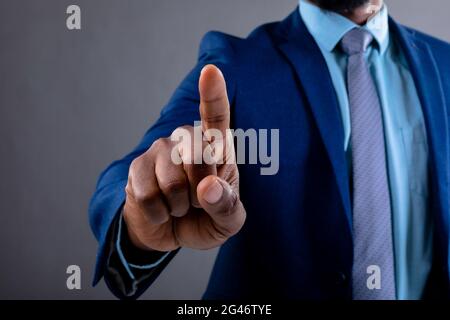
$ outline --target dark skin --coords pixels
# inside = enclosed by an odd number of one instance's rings
[[[183,164],[176,165],[172,160],[171,153],[177,143],[168,138],[163,138],[154,142],[150,149],[132,162],[129,172],[129,177],[126,189],[126,200],[123,213],[132,243],[139,248],[146,250],[171,251],[181,247],[197,249],[207,249],[218,247],[239,231],[245,222],[246,214],[244,207],[239,197],[239,174],[236,164],[226,162],[233,157],[234,149],[232,139],[223,144],[224,163],[219,165],[195,164],[183,157]],[[203,70],[199,80],[200,102],[200,113],[204,132],[212,128],[220,130],[224,134],[230,123],[230,113],[225,80],[220,70],[212,65],[208,65]],[[190,154],[190,159],[201,157],[204,149],[210,147],[210,143],[204,141],[203,150],[186,149],[180,150],[183,155]],[[184,129],[193,137],[194,128],[187,125]]]
[[[340,13],[346,12],[350,12],[356,9],[365,5],[371,1],[369,0],[311,0],[309,1],[320,7],[326,10],[332,11]]]
[[[327,10],[334,11],[344,16],[353,21],[357,24],[362,25],[382,8],[384,1],[382,0],[310,0],[310,2],[322,8]]]
[[[195,249],[208,249],[220,246],[243,227],[246,217],[246,212],[239,196],[239,174],[237,166],[229,160],[234,158],[234,147],[232,139],[227,139],[223,146],[223,165],[192,164],[186,159],[201,158],[204,150],[213,146],[214,142],[206,139],[201,149],[183,147],[179,151],[184,163],[176,164],[172,161],[171,155],[177,142],[173,142],[170,138],[161,138],[154,142],[146,152],[132,162],[130,168],[123,214],[131,242],[137,247],[144,250],[170,251],[183,247]],[[230,113],[225,80],[220,70],[211,64],[203,69],[199,80],[200,108],[203,134],[209,129],[217,129],[226,137],[226,130],[230,125]],[[384,0],[351,1],[310,0],[317,5],[326,6],[338,3],[339,7],[336,11],[359,24],[363,24],[372,16],[381,9]],[[182,128],[193,139],[194,127],[186,126]],[[364,4],[354,8],[355,3]],[[174,134],[180,131],[179,127]]]

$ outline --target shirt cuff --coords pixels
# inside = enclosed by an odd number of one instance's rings
[[[135,273],[134,275],[133,269],[144,270],[148,270],[152,269],[156,267],[166,259],[171,252],[161,252],[155,251],[149,252],[135,248],[133,246],[130,242],[127,232],[126,228],[123,228],[124,221],[123,220],[123,214],[119,218],[118,232],[115,246],[120,260],[129,276],[132,280],[136,280]],[[142,259],[145,254],[146,264]]]

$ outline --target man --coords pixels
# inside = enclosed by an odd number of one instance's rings
[[[221,246],[204,298],[227,299],[264,297],[302,299],[445,299],[450,296],[449,265],[449,235],[450,219],[448,179],[449,172],[448,109],[450,105],[450,45],[399,24],[390,18],[382,0],[335,1],[331,0],[301,0],[299,7],[284,21],[260,26],[246,40],[212,31],[202,39],[198,64],[181,84],[155,124],[132,153],[111,165],[101,176],[90,207],[91,225],[100,244],[95,283],[103,276],[112,292],[122,298],[135,298],[148,288],[181,247],[205,249]],[[260,175],[260,165],[235,165],[228,156],[234,152],[233,143],[226,134],[230,128],[279,129],[279,172],[275,175]],[[201,157],[203,150],[218,144],[205,133],[213,128],[224,134],[223,152],[224,164],[196,164],[186,160]],[[188,136],[195,131],[193,123],[201,118],[204,137],[201,151],[180,147],[170,137],[183,132]],[[182,163],[173,162],[173,150],[180,152]]]

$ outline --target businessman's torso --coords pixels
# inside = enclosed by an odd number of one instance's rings
[[[233,55],[227,62],[228,73],[233,78],[232,127],[243,129],[268,130],[267,140],[270,141],[270,130],[279,129],[279,167],[276,175],[261,175],[262,164],[239,164],[241,197],[247,211],[247,221],[240,233],[231,239],[221,248],[205,298],[233,298],[263,296],[316,299],[351,298],[352,242],[350,176],[343,144],[344,134],[336,97],[326,65],[311,37],[305,34],[293,37],[288,32],[299,20],[291,17],[281,23],[268,25],[258,29],[246,40],[230,38]],[[450,52],[448,47],[430,38],[427,54],[420,55],[430,60],[423,63],[437,67],[429,78],[435,83],[425,83],[416,76],[418,91],[429,85],[432,92],[439,92],[441,97],[427,98],[419,91],[426,108],[436,108],[436,113],[425,112],[432,150],[430,167],[432,196],[430,212],[435,218],[436,231],[434,265],[428,290],[439,296],[448,286],[448,230],[449,214],[448,207],[440,205],[446,190],[448,166],[447,149],[436,149],[437,145],[448,145],[447,113],[450,100],[450,65],[443,60],[444,52]],[[435,281],[442,283],[443,288],[436,288]],[[409,63],[414,63],[414,57],[409,57]],[[434,116],[444,117],[440,122]]]

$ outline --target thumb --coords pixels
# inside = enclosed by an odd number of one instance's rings
[[[230,117],[229,104],[226,87],[226,83],[223,75],[219,68],[213,65],[207,65],[202,70],[199,81],[200,103],[200,114],[203,126],[203,132],[209,129],[217,129],[221,131],[223,137],[225,137],[226,129],[229,129],[230,123]]]
[[[202,180],[197,187],[197,193],[199,201],[202,207],[210,216],[219,235],[228,238],[237,233],[242,227],[246,218],[246,212],[237,192],[224,180],[216,176],[211,175]]]

